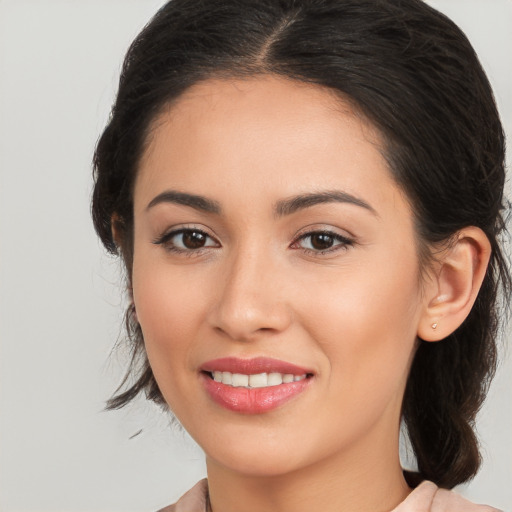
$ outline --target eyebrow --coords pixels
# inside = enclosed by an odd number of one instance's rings
[[[222,213],[220,205],[217,201],[203,197],[198,195],[181,192],[170,190],[161,193],[151,200],[146,209],[147,210],[161,203],[169,203],[178,204],[191,207],[197,210],[209,213],[218,214]]]
[[[333,203],[348,203],[366,209],[374,215],[379,216],[376,210],[368,203],[362,199],[345,192],[336,190],[314,193],[302,194],[283,200],[277,202],[275,208],[276,215],[281,217],[289,215],[303,209],[311,207],[318,204]]]
[[[345,192],[336,190],[313,193],[302,194],[286,199],[277,202],[274,209],[276,215],[280,217],[290,215],[300,210],[314,206],[318,204],[335,203],[348,203],[366,209],[374,215],[378,217],[376,210],[368,203],[362,199]],[[169,203],[178,204],[190,207],[203,212],[220,215],[222,211],[220,203],[214,200],[198,195],[171,190],[167,190],[158,195],[150,201],[146,209],[147,210],[161,203]]]

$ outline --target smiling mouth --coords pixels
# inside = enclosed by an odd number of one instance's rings
[[[206,372],[214,381],[236,388],[248,388],[246,389],[272,387],[295,382],[299,382],[312,376],[312,374],[306,374],[296,375],[289,373],[280,373],[276,372],[251,374],[233,373],[226,371],[212,371],[210,372]]]
[[[217,404],[231,411],[244,414],[258,414],[265,413],[280,407],[305,393],[315,379],[315,373],[309,369],[284,361],[262,357],[248,359],[229,357],[214,360],[204,363],[200,369],[201,380],[208,396]]]

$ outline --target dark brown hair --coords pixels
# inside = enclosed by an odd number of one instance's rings
[[[403,416],[417,460],[420,476],[448,488],[474,477],[481,461],[473,425],[495,369],[498,318],[503,312],[498,302],[500,286],[508,301],[511,280],[498,238],[503,231],[504,137],[490,85],[470,43],[454,22],[419,0],[173,0],[164,6],[137,37],[127,53],[111,118],[99,141],[94,158],[95,180],[92,208],[95,227],[106,248],[114,254],[118,251],[111,228],[114,223],[130,282],[133,251],[133,216],[132,187],[151,122],[168,105],[194,84],[212,77],[246,77],[262,74],[273,74],[330,88],[350,99],[380,131],[386,143],[385,154],[396,182],[403,188],[414,210],[418,236],[423,249],[451,238],[459,229],[475,225],[485,231],[493,250],[485,279],[473,309],[462,326],[442,343],[419,342],[404,396]],[[129,310],[126,323],[133,352],[131,374],[136,380],[125,389],[128,379],[108,403],[108,408],[121,408],[142,391],[156,403],[164,403],[145,354],[142,331]]]

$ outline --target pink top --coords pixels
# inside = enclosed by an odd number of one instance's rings
[[[391,512],[500,512],[496,509],[488,506],[474,504],[468,501],[455,492],[439,488],[433,483],[429,481],[425,481],[415,488],[406,499]],[[158,512],[206,512],[207,480],[203,479],[179,499],[178,502],[162,509]]]

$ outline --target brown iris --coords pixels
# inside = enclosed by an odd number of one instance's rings
[[[206,238],[207,238],[205,234],[197,231],[187,231],[182,234],[182,242],[185,247],[189,249],[198,249],[204,246],[206,242]]]
[[[311,245],[314,249],[321,250],[325,250],[331,248],[333,244],[334,240],[334,236],[324,233],[316,233],[311,235]]]

